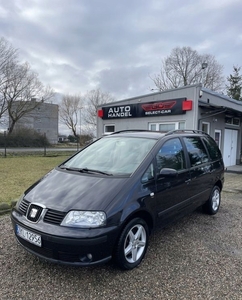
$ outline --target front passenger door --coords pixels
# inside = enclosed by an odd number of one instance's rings
[[[184,150],[181,142],[179,138],[172,138],[165,142],[161,147],[156,156],[156,184],[157,190],[156,194],[157,206],[157,212],[159,217],[163,220],[165,220],[175,214],[179,214],[186,205],[186,200],[188,200],[190,195],[189,191],[188,186],[190,182],[190,174],[185,159]],[[165,171],[166,175],[162,175]]]

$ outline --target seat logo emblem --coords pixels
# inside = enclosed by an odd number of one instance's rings
[[[36,216],[38,212],[39,211],[35,208],[32,208],[30,213],[30,217],[34,219]]]

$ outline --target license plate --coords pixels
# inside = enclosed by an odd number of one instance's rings
[[[16,234],[20,237],[37,246],[41,247],[42,245],[41,236],[30,231],[23,228],[16,224]]]

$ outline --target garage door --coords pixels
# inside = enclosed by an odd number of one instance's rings
[[[225,167],[236,165],[236,160],[237,142],[238,130],[225,129],[224,142],[224,149],[223,153],[224,153],[223,157],[225,165]]]

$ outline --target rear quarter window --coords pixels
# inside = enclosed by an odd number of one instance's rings
[[[200,137],[185,137],[184,140],[188,153],[190,161],[192,167],[205,163],[209,161],[209,158],[207,152],[203,143]]]
[[[212,138],[208,137],[204,137],[203,140],[205,144],[205,145],[208,150],[210,157],[212,160],[216,160],[221,159],[222,156],[220,151],[216,143]]]

